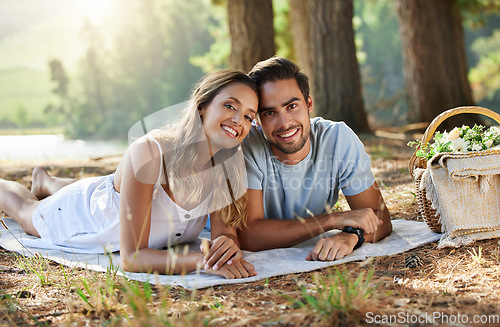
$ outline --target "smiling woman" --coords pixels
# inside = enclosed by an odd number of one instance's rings
[[[77,180],[62,180],[49,175],[41,166],[33,170],[32,193],[17,182],[0,179],[0,209],[19,223],[25,232],[38,237],[32,245],[43,248],[45,244],[78,253],[103,253],[109,251],[120,251],[121,269],[132,272],[157,272],[163,274],[182,274],[199,270],[204,267],[205,272],[231,278],[255,276],[254,267],[243,259],[235,229],[246,225],[246,200],[245,165],[240,143],[248,134],[258,106],[257,87],[243,71],[225,70],[206,75],[195,88],[191,98],[176,121],[147,133],[133,142],[123,156],[114,174]],[[207,220],[210,213],[212,243],[203,245],[203,252],[175,253],[172,246],[196,241]],[[170,251],[161,251],[165,247],[170,247]]]

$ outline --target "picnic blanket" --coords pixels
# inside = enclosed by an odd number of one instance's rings
[[[347,262],[364,260],[368,257],[390,255],[401,253],[433,241],[437,241],[441,235],[431,231],[424,222],[401,220],[392,220],[393,230],[391,235],[375,244],[367,243],[343,259],[331,262],[306,261],[305,257],[311,250],[319,238],[333,235],[337,230],[326,233],[293,247],[255,252],[244,251],[244,258],[255,266],[258,275],[250,278],[229,280],[219,276],[211,275],[202,272],[196,272],[181,276],[171,276],[141,273],[119,272],[130,279],[157,284],[166,284],[174,286],[179,286],[189,289],[199,289],[219,285],[251,282],[270,277],[294,273],[306,272]],[[114,266],[120,266],[119,252],[108,255],[100,254],[84,254],[64,252],[60,249],[44,249],[24,246],[23,241],[37,239],[23,232],[18,224],[11,219],[3,219],[9,230],[0,225],[0,246],[9,251],[14,251],[26,256],[32,256],[36,253],[56,262],[71,267],[76,267],[98,271],[106,271],[111,259]],[[210,233],[206,229],[200,234],[200,238],[210,238]],[[199,251],[200,242],[191,244],[190,249]],[[183,247],[179,247],[179,252],[184,251]]]

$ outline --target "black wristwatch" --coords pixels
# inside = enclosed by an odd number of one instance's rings
[[[341,231],[348,233],[356,234],[358,237],[358,241],[354,247],[353,250],[355,250],[359,248],[365,241],[363,231],[361,228],[355,228],[348,226],[347,226]]]

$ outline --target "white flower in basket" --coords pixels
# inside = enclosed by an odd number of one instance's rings
[[[450,144],[450,147],[453,152],[467,152],[468,143],[465,141],[461,138],[455,138],[457,139],[453,139]],[[479,149],[479,150],[483,150],[481,149],[483,148]],[[477,151],[479,151],[478,150],[474,150]]]

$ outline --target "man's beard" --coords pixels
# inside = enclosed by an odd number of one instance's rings
[[[302,149],[306,143],[310,136],[310,127],[306,130],[302,129],[303,133],[300,139],[296,142],[292,144],[287,144],[279,143],[268,140],[271,145],[280,151],[286,154],[292,154],[296,153]],[[287,129],[290,130],[298,127],[294,127]],[[277,139],[280,136],[276,136]],[[287,131],[282,131],[285,132]]]

